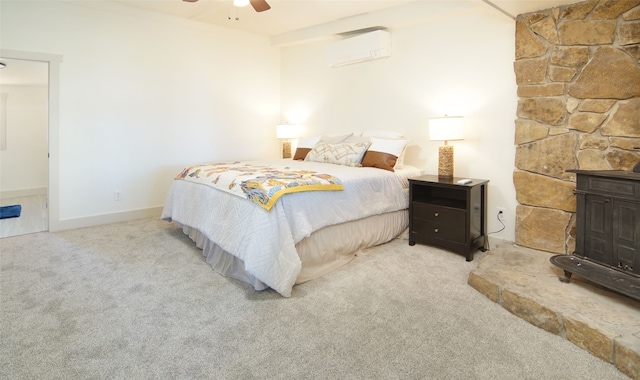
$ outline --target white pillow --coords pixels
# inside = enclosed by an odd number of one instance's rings
[[[310,137],[303,137],[298,139],[298,144],[293,159],[296,160],[304,160],[309,151],[321,140],[321,136],[314,136]]]
[[[358,143],[360,142],[371,143],[371,138],[369,137],[364,137],[357,135],[353,135],[347,138],[343,141],[341,142],[350,143]]]
[[[311,148],[311,149],[321,140],[321,136],[312,136],[310,137],[302,137],[298,139],[298,143],[297,146],[300,147],[307,148]]]
[[[320,142],[306,155],[305,160],[306,161],[329,163],[348,166],[360,166],[363,158],[370,144],[369,142],[346,143],[329,144],[331,143]]]
[[[367,137],[373,137],[389,139],[401,139],[405,137],[400,133],[392,131],[366,131],[362,133],[362,136]]]
[[[353,133],[348,133],[350,134],[338,135],[324,135],[322,136],[320,141],[322,142],[334,144],[344,142],[345,140],[353,135]]]
[[[393,171],[397,168],[402,168],[397,166],[398,160],[402,157],[406,147],[408,144],[408,140],[404,139],[387,139],[371,137],[371,144],[368,150],[362,160],[362,166],[367,167],[374,167],[386,170]]]

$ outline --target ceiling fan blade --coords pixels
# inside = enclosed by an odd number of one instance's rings
[[[250,3],[257,13],[258,12],[262,12],[270,9],[271,8],[269,4],[264,0],[250,0]]]

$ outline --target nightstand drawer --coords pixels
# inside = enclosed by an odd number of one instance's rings
[[[412,233],[417,233],[423,235],[425,238],[430,240],[435,239],[441,239],[463,244],[465,244],[467,235],[464,221],[464,217],[461,223],[442,223],[418,219],[414,219],[412,225]]]
[[[418,202],[412,203],[413,209],[413,218],[434,222],[440,224],[461,224],[464,229],[464,227],[466,212],[465,210]]]

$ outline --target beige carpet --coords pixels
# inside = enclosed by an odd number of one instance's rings
[[[421,245],[409,247],[406,240],[398,240],[362,252],[352,263],[326,276],[295,287],[292,298],[286,299],[271,291],[256,292],[249,286],[214,273],[190,240],[172,223],[149,219],[57,233],[43,233],[0,239],[1,276],[0,379],[98,379],[201,378],[234,379],[268,378],[433,379],[622,379],[627,378],[613,367],[563,339],[531,325],[514,316],[467,285],[467,277],[478,261],[467,263],[462,256]]]

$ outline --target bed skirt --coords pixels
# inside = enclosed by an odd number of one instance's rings
[[[322,228],[296,244],[296,249],[302,263],[302,269],[296,280],[296,285],[317,278],[338,268],[350,262],[359,250],[385,243],[399,236],[408,228],[408,209],[372,216],[362,219]],[[227,252],[206,238],[206,236],[196,229],[182,224],[183,232],[193,240],[198,248],[202,249],[206,261],[217,273],[248,283],[257,290],[263,290],[269,287],[246,271],[242,260]]]

